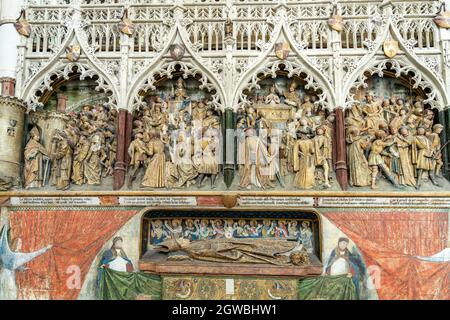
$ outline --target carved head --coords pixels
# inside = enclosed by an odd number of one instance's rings
[[[290,260],[292,264],[297,266],[302,265],[306,265],[310,263],[309,254],[305,251],[295,251],[290,254]]]

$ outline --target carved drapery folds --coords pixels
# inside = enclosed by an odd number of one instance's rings
[[[342,145],[324,151],[321,132],[336,143],[334,119],[335,109],[347,114],[358,101],[365,103],[358,92],[373,84],[375,78],[395,78],[423,97],[422,104],[427,108],[444,110],[450,102],[445,88],[448,48],[432,20],[439,8],[435,1],[415,1],[365,2],[343,1],[328,3],[309,1],[218,2],[202,1],[165,2],[156,6],[137,1],[118,2],[75,2],[70,7],[57,1],[29,1],[26,10],[28,20],[33,27],[29,39],[24,38],[20,47],[16,94],[28,103],[28,112],[43,109],[49,95],[63,83],[77,79],[83,82],[92,79],[96,91],[104,93],[107,110],[121,110],[116,128],[119,149],[115,165],[117,173],[115,188],[120,188],[129,174],[128,162],[132,160],[128,146],[136,137],[136,122],[145,117],[159,117],[165,103],[169,105],[176,100],[177,84],[183,83],[187,91],[192,90],[195,84],[198,95],[193,91],[180,98],[177,112],[189,108],[189,118],[200,101],[219,118],[221,135],[225,125],[224,114],[228,112],[226,128],[242,125],[239,121],[247,122],[244,129],[265,130],[257,126],[266,122],[282,131],[291,125],[291,147],[282,146],[287,136],[280,135],[280,149],[269,150],[272,142],[265,144],[269,180],[283,190],[292,189],[294,185],[276,177],[278,165],[268,160],[275,153],[291,158],[286,164],[294,173],[296,150],[309,147],[297,141],[309,140],[325,154],[326,162],[316,158],[313,172],[314,187],[327,188],[335,182],[333,174],[326,176],[325,171],[341,170],[337,179],[344,190],[346,185],[344,177],[346,155]],[[239,158],[238,151],[228,149],[221,156],[227,159],[227,187],[239,188],[239,178],[232,179],[232,158]],[[340,32],[331,29],[326,22],[332,13],[335,4],[344,20],[344,29]],[[123,34],[117,29],[126,9],[135,29],[132,35]],[[381,50],[386,40],[397,41],[399,46],[395,56],[389,60]],[[69,62],[65,53],[67,47],[80,45],[80,56],[77,62]],[[153,130],[164,132],[159,125],[151,125],[142,134],[147,133],[146,143],[155,138]],[[88,99],[70,105],[76,110],[89,103],[94,110],[97,105]],[[301,126],[313,130],[302,138]],[[311,184],[297,181],[300,189]],[[276,54],[277,48],[285,48],[288,52]],[[170,130],[179,130],[171,119]],[[256,104],[254,116],[249,107]],[[242,137],[245,146],[246,132]],[[242,169],[236,164],[235,171]]]

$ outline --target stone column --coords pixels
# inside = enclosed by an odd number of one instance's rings
[[[339,107],[335,109],[335,114],[336,118],[335,121],[334,140],[333,147],[335,151],[336,158],[334,166],[335,166],[336,178],[342,190],[348,190],[348,172],[347,165],[346,148],[345,129],[344,116],[344,112],[342,108]]]
[[[59,113],[65,113],[67,105],[68,97],[63,94],[58,94],[57,97],[57,106],[56,111]]]
[[[117,133],[117,149],[115,166],[114,171],[114,181],[113,186],[114,190],[118,190],[122,188],[125,182],[127,167],[127,156],[128,152],[127,141],[127,130],[129,118],[129,114],[127,110],[120,109],[118,114]]]
[[[23,4],[24,0],[2,0],[0,8],[0,40],[2,44],[2,50],[0,50],[0,78],[4,77],[12,79],[16,79],[16,74],[17,58],[19,54],[18,47],[20,43],[20,36],[16,30],[14,24],[19,16],[21,8]]]
[[[235,134],[235,130],[234,120],[235,116],[232,109],[225,109],[224,130],[225,133],[224,138],[224,181],[227,187],[230,188],[234,179],[235,173],[235,157],[236,153]]]

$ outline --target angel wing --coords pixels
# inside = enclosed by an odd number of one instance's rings
[[[8,228],[5,224],[0,232],[0,264],[4,264],[9,260],[14,258],[14,254],[11,250],[9,245],[8,236]]]

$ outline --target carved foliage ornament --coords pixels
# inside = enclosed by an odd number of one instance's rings
[[[23,36],[28,37],[30,36],[31,32],[31,26],[27,19],[26,18],[26,13],[24,9],[21,12],[20,16],[14,24],[14,26],[18,33]]]
[[[445,10],[447,9],[445,7],[445,2],[444,2],[441,7],[441,9],[440,11],[434,19],[434,21],[438,27],[448,29],[450,28],[450,12]]]

